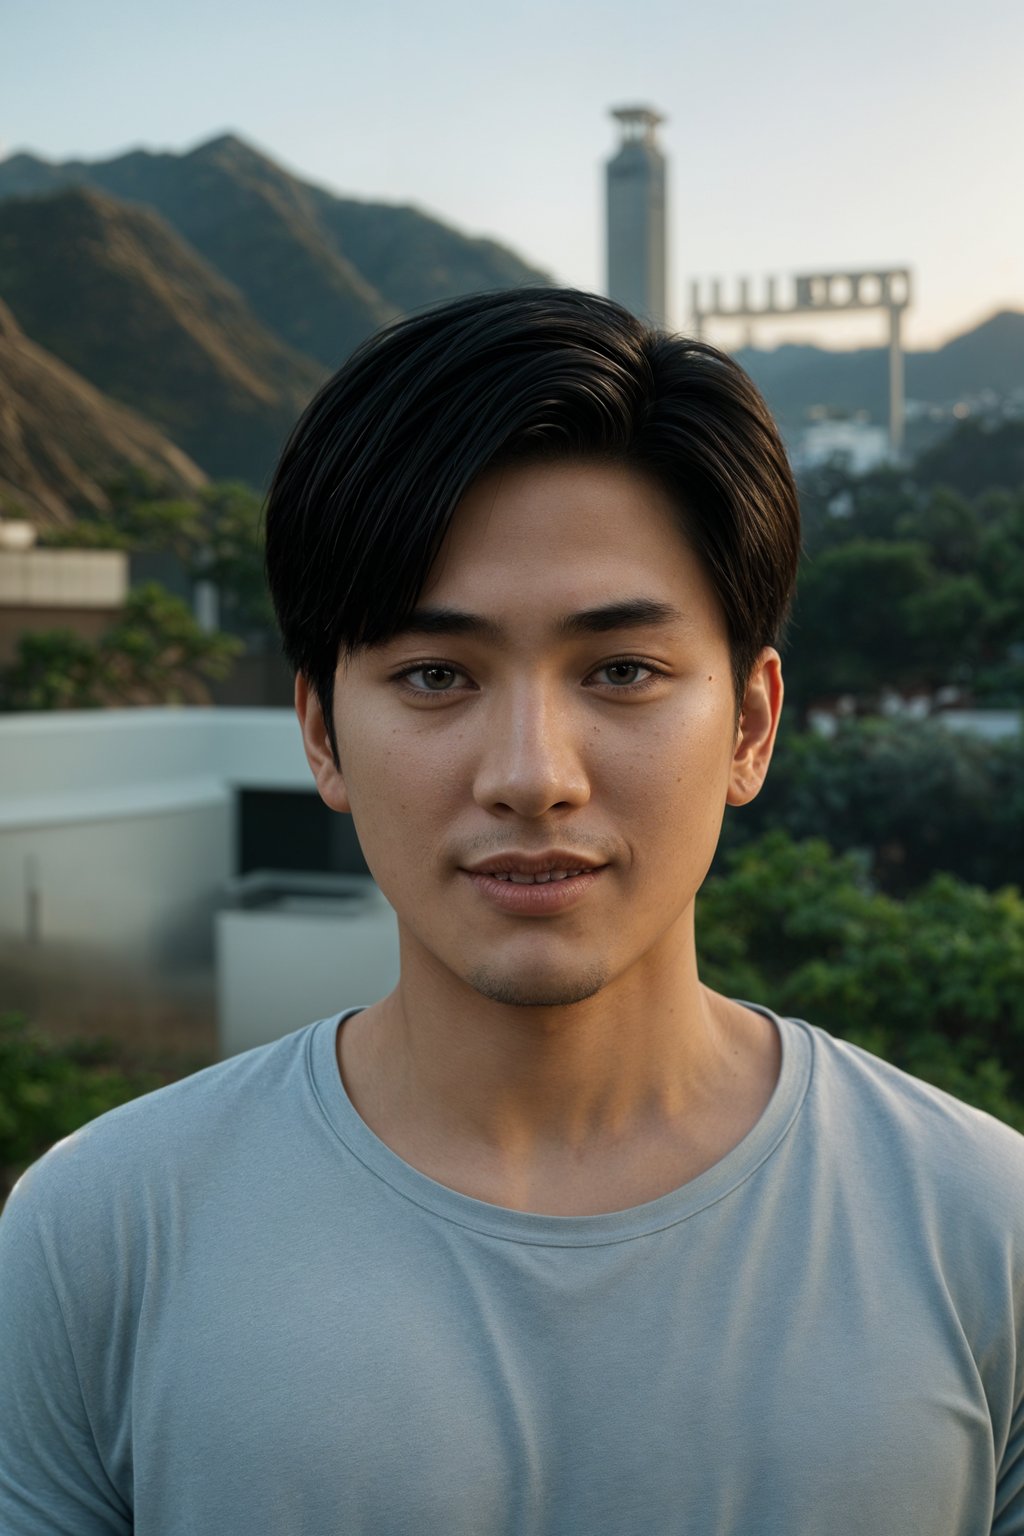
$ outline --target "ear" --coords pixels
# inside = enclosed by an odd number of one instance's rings
[[[302,733],[304,749],[321,798],[328,807],[339,812],[352,813],[342,773],[334,762],[323,714],[319,701],[307,678],[301,673],[296,673],[294,702]]]
[[[766,647],[761,653],[751,673],[744,698],[731,767],[726,803],[733,806],[745,805],[754,799],[760,790],[768,771],[780,718],[784,692],[780,656],[774,648]]]

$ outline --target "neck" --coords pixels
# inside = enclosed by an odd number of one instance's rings
[[[355,1108],[377,1134],[409,1162],[455,1186],[458,1169],[475,1169],[477,1182],[491,1178],[496,1187],[533,1187],[560,1168],[600,1167],[604,1155],[619,1169],[630,1156],[649,1160],[652,1150],[719,1147],[724,1136],[740,1128],[736,1140],[757,1120],[778,1075],[778,1041],[771,1022],[709,990],[698,979],[690,919],[683,944],[676,929],[672,947],[581,1001],[567,1006],[522,1006],[492,1001],[456,978],[419,965],[404,945],[401,982],[389,997],[351,1019],[339,1033],[339,1067]]]

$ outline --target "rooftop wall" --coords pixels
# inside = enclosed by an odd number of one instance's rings
[[[33,548],[18,550],[0,548],[0,605],[19,607],[118,608],[125,602],[128,579],[128,556],[124,551]]]
[[[188,706],[137,709],[29,712],[0,715],[0,827],[26,827],[114,817],[225,800],[232,786],[311,789],[313,782],[293,709],[223,709]]]
[[[240,787],[299,789],[316,794],[293,709],[171,708],[0,713],[0,1009],[17,1008],[54,1035],[98,1034],[213,1050],[215,1038],[214,918],[237,863],[234,793]],[[282,1019],[278,1031],[306,1022],[296,996],[297,1017]]]

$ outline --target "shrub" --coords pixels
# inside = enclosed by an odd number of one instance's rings
[[[56,1142],[107,1111],[207,1063],[153,1057],[147,1062],[126,1058],[124,1048],[108,1038],[57,1043],[40,1034],[20,1012],[0,1013],[0,1200],[5,1200],[21,1172]]]
[[[1024,1131],[1024,901],[1015,886],[990,892],[941,873],[901,903],[875,890],[863,853],[836,854],[821,838],[795,842],[777,828],[726,856],[726,873],[709,877],[698,898],[697,917],[702,979],[718,991],[767,1004],[780,1013],[804,1018]]]

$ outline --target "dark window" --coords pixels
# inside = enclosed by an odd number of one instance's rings
[[[241,788],[236,791],[237,875],[243,875],[257,869],[369,874],[351,817],[330,810],[315,791],[268,790]]]

